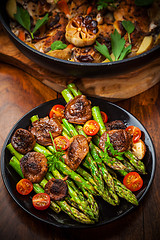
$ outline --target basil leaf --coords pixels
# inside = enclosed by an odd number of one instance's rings
[[[134,24],[130,21],[128,21],[124,20],[123,22],[122,20],[122,24],[126,31],[130,34],[133,32],[135,28]]]
[[[30,27],[31,25],[30,20],[30,16],[27,10],[23,9],[24,8],[17,7],[17,12],[18,13],[14,14],[14,16],[17,22],[21,25],[29,32],[30,32]]]
[[[43,25],[47,22],[49,18],[48,17],[48,12],[42,19],[38,19],[34,28],[32,32],[33,35],[42,25]]]
[[[140,6],[147,6],[152,4],[154,0],[135,0],[135,5]]]
[[[57,50],[62,50],[66,48],[67,46],[68,45],[64,44],[60,41],[56,41],[51,44],[51,49],[52,51]]]
[[[98,45],[95,46],[96,50],[106,57],[107,58],[112,62],[113,61],[111,57],[110,56],[108,49],[104,44],[102,46],[97,40],[96,43]]]
[[[113,34],[111,34],[111,41],[112,51],[115,57],[115,61],[117,61],[125,45],[125,41],[123,37],[122,39],[121,36],[115,28],[115,30]]]

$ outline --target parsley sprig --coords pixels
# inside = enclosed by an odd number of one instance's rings
[[[48,12],[42,19],[38,19],[33,30],[31,32],[31,25],[30,16],[27,10],[22,8],[23,7],[17,7],[17,12],[14,16],[17,22],[27,30],[30,34],[33,40],[34,38],[34,33],[43,25],[47,22],[49,18],[48,17]]]
[[[126,31],[127,31],[128,35],[129,43],[131,43],[130,34],[134,31],[135,27],[135,25],[130,21],[128,21],[124,20],[123,22],[122,20],[122,24]]]
[[[122,37],[121,39],[121,36],[115,28],[115,30],[113,34],[111,34],[111,42],[112,52],[115,58],[115,61],[122,60],[131,52],[131,44],[127,47],[125,47],[125,43],[126,43],[125,39]],[[97,45],[95,47],[97,51],[98,51],[107,58],[111,61],[113,61],[109,53],[108,47],[103,44],[100,44],[97,40],[96,43]]]
[[[107,154],[108,154],[109,151],[111,153],[113,157],[115,157],[120,160],[123,160],[122,155],[125,153],[123,152],[118,152],[118,150],[115,150],[112,143],[110,141],[109,134],[107,134],[107,141],[105,143],[105,148],[104,153]]]
[[[48,166],[50,172],[53,167],[54,169],[55,164],[57,161],[58,160],[64,161],[63,160],[63,158],[62,158],[64,154],[64,151],[62,149],[58,151],[56,149],[54,142],[53,137],[51,133],[50,131],[49,133],[52,141],[54,152],[53,154],[46,156],[48,161],[47,160]]]

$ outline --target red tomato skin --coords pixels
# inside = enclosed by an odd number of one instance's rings
[[[33,185],[31,181],[27,179],[21,179],[16,185],[16,190],[22,195],[28,195],[33,189]]]
[[[140,175],[136,172],[131,172],[129,173],[125,176],[123,180],[123,184],[130,190],[133,191],[131,192],[137,191],[141,189],[143,185],[143,180]]]
[[[138,141],[141,137],[141,131],[138,127],[132,126],[128,126],[126,129],[126,131],[130,133],[132,137],[133,143],[139,142]]]
[[[99,130],[99,124],[94,120],[90,120],[86,122],[83,127],[83,130],[87,135],[92,136],[97,134]]]
[[[38,210],[46,210],[50,205],[51,199],[50,201],[50,196],[46,193],[39,193],[35,195],[34,195],[32,199],[32,203],[34,207]]]
[[[106,113],[102,111],[101,112],[102,118],[104,123],[106,123],[108,121],[108,117]]]
[[[57,117],[64,117],[64,111],[65,107],[62,105],[56,104],[58,105],[54,105],[50,111],[49,113],[49,117],[52,118],[53,116],[53,114],[54,112]]]
[[[65,150],[69,147],[70,143],[68,139],[64,136],[59,136],[54,139],[54,143],[56,148],[56,150],[61,150],[59,149]],[[58,144],[60,144],[60,146],[62,142],[62,145],[63,146],[58,147]],[[58,143],[59,141],[61,143]],[[65,146],[64,144],[65,141]]]

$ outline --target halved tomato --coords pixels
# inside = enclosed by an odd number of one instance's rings
[[[58,105],[54,105],[50,111],[49,116],[51,118],[53,117],[53,113],[56,117],[58,117],[64,118],[64,111],[65,107],[62,105],[56,104]]]
[[[108,121],[108,117],[106,113],[102,111],[100,111],[101,113],[102,118],[104,123],[106,123]]]
[[[47,209],[50,205],[50,196],[46,193],[39,193],[35,195],[34,195],[32,199],[33,206],[37,209],[39,210],[43,210]]]
[[[83,127],[83,131],[88,135],[92,136],[97,134],[99,130],[100,127],[99,126],[98,122],[97,122],[94,120],[90,120],[86,122]]]
[[[64,136],[59,136],[54,139],[54,143],[56,148],[56,150],[61,150],[59,149],[65,150],[69,147],[70,143],[68,139]]]
[[[33,189],[33,185],[31,181],[27,179],[22,179],[16,184],[16,188],[18,192],[22,195],[28,195]]]
[[[136,172],[132,172],[128,173],[125,177],[124,176],[123,183],[129,190],[134,191],[138,191],[143,185],[143,181],[140,175]]]
[[[138,141],[141,137],[141,131],[138,127],[132,126],[128,126],[126,129],[126,131],[130,133],[132,137],[133,143],[139,142]]]

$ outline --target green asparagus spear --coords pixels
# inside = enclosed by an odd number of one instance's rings
[[[135,195],[121,183],[118,179],[114,178],[113,177],[115,185],[115,189],[117,193],[120,197],[125,199],[129,202],[135,205],[138,205],[138,202]]]
[[[67,89],[69,89],[75,97],[76,96],[82,95],[81,91],[78,89],[74,83],[71,83],[67,85]]]
[[[67,165],[60,161],[57,161],[55,164],[56,167],[59,171],[68,176],[75,181],[75,182],[79,187],[79,188],[83,189],[83,188],[90,192],[90,193],[95,195],[97,194],[93,186],[87,181],[83,179],[80,175],[76,173],[67,166]]]
[[[74,99],[74,98],[72,94],[69,89],[64,89],[61,93],[63,97],[67,103],[71,100]]]
[[[98,122],[100,129],[99,131],[100,133],[101,136],[106,130],[106,128],[101,115],[99,106],[96,106],[92,107],[92,115],[94,120]]]
[[[124,153],[124,154],[128,159],[130,162],[137,170],[139,172],[142,174],[146,174],[145,166],[143,162],[136,158],[136,156],[134,156],[132,152],[128,151]]]
[[[73,190],[68,181],[69,180],[66,180],[68,187],[68,193],[75,203],[77,204],[79,209],[83,212],[91,219],[95,220],[94,215],[89,207],[86,203],[86,201],[84,201],[80,200],[76,192],[76,191]],[[48,174],[47,172],[46,177],[48,180],[54,177],[58,179],[63,179],[63,178],[59,172],[58,170],[53,167],[51,170],[51,171],[53,175],[53,177],[49,172]]]

